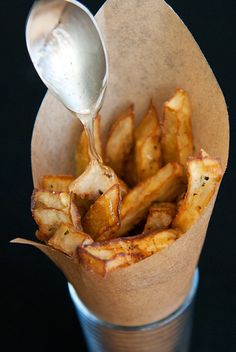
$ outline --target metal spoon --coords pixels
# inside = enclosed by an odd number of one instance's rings
[[[31,10],[27,21],[26,32],[26,42],[29,53],[35,68],[42,80],[48,88],[65,106],[79,117],[85,128],[90,141],[90,154],[91,158],[101,163],[101,159],[97,154],[94,146],[93,135],[93,121],[102,104],[108,77],[108,63],[106,50],[100,32],[93,16],[86,7],[75,0],[38,0],[34,4]]]

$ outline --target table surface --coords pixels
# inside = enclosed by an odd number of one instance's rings
[[[59,348],[69,350],[76,346],[77,351],[86,351],[82,334],[68,293],[66,280],[56,267],[44,256],[33,248],[9,245],[9,240],[19,235],[32,239],[35,228],[30,211],[30,197],[33,189],[30,165],[30,147],[31,135],[36,114],[46,90],[36,73],[27,54],[24,38],[25,21],[31,5],[34,1],[20,0],[15,1],[1,0],[1,88],[2,126],[0,138],[1,148],[1,210],[0,267],[2,280],[0,305],[1,333],[1,351],[10,351],[14,348],[26,351],[41,351],[46,347],[55,349]],[[235,296],[236,292],[235,262],[236,252],[236,236],[234,232],[235,162],[236,139],[235,108],[235,25],[236,11],[235,0],[216,1],[206,0],[169,0],[168,2],[181,17],[195,37],[213,70],[224,93],[229,110],[231,129],[231,149],[229,167],[222,184],[211,221],[199,264],[200,272],[200,284],[196,302],[191,352],[200,352],[219,351],[232,352],[236,350]],[[94,14],[104,1],[84,1]]]

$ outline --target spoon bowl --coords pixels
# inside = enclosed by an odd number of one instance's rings
[[[31,10],[27,21],[26,30],[26,41],[28,50],[32,61],[37,72],[42,80],[48,88],[68,109],[78,114],[82,121],[84,115],[94,116],[101,107],[108,78],[108,64],[106,51],[101,34],[93,16],[86,7],[75,0],[40,0],[35,2]]]

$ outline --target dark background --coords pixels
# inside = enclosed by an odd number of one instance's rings
[[[33,0],[0,0],[1,28],[1,124],[0,144],[1,160],[1,211],[0,262],[1,278],[0,301],[0,351],[22,350],[27,351],[42,351],[46,346],[55,350],[59,348],[70,350],[75,346],[77,351],[86,351],[78,322],[68,295],[66,280],[56,267],[41,253],[30,247],[9,244],[9,240],[19,235],[33,239],[35,226],[31,218],[30,207],[30,198],[33,188],[31,176],[30,155],[30,147],[31,135],[36,114],[46,90],[37,75],[30,61],[26,48],[24,37],[25,21]],[[236,278],[235,272],[236,236],[234,223],[235,211],[235,126],[235,48],[235,31],[236,11],[235,0],[214,1],[210,0],[169,0],[168,2],[181,17],[195,37],[213,70],[224,93],[229,110],[231,129],[231,147],[229,167],[223,181],[210,224],[207,237],[200,260],[200,285],[197,297],[191,352],[221,351],[230,352],[236,351],[236,324],[235,320]],[[103,1],[83,1],[95,15]]]

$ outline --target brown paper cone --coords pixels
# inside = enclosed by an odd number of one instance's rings
[[[220,158],[224,171],[227,165],[229,137],[227,111],[223,95],[211,70],[199,48],[187,28],[169,6],[163,0],[130,1],[108,0],[96,15],[97,20],[104,37],[109,56],[110,70],[109,84],[101,113],[104,135],[115,116],[129,104],[134,103],[137,120],[145,113],[151,96],[160,113],[163,104],[173,93],[177,87],[185,89],[190,95],[193,108],[193,129],[196,152],[201,146],[211,155]],[[108,322],[123,325],[137,325],[149,323],[162,318],[172,312],[182,303],[188,292],[195,268],[198,262],[215,199],[214,198],[201,217],[188,232],[168,248],[136,264],[110,273],[104,278],[83,268],[65,255],[44,245],[17,239],[18,242],[28,243],[40,249],[63,271],[68,281],[72,283],[81,299],[94,314]],[[32,168],[35,187],[39,186],[39,182],[43,174],[73,173],[75,141],[80,131],[80,123],[48,92],[42,104],[35,124],[32,142]]]

